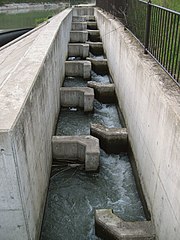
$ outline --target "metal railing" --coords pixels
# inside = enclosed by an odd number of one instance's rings
[[[124,24],[126,28],[130,30],[133,34],[140,42],[144,47],[144,52],[150,54],[161,66],[179,85],[180,83],[180,13],[151,3],[151,1],[146,2],[141,0],[96,0],[96,5],[106,11],[110,13],[119,19]]]

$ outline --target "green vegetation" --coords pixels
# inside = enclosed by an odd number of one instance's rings
[[[180,12],[180,0],[152,0],[152,3],[162,6],[167,8],[172,9],[176,11]]]
[[[9,3],[53,3],[64,2],[68,2],[68,0],[12,0],[14,1],[6,0],[0,0],[0,5],[6,4]]]

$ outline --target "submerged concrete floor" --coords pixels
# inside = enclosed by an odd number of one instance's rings
[[[115,214],[119,215],[125,220],[131,221],[138,220],[143,220],[145,219],[143,210],[136,188],[130,163],[126,154],[116,155],[108,155],[103,151],[101,149],[100,166],[100,172],[95,174],[89,174],[79,170],[78,168],[73,169],[69,167],[62,168],[59,173],[51,178],[47,203],[42,230],[41,240],[87,240],[92,240],[99,239],[95,236],[94,223],[94,215],[95,209],[106,208],[112,208]]]

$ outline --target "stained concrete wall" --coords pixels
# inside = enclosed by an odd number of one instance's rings
[[[64,63],[67,56],[71,25],[72,15],[72,11],[67,9],[55,17],[45,26],[35,31],[30,35],[11,46],[0,51],[0,107],[1,111],[0,118],[0,240],[30,240],[39,239],[40,230],[50,174],[52,157],[51,138],[54,132],[55,124],[59,112],[60,102],[59,88],[62,84],[65,71],[65,67]]]
[[[120,106],[125,118],[128,130],[128,135],[135,156],[139,174],[149,208],[152,214],[156,229],[157,238],[161,240],[175,240],[179,239],[180,233],[180,162],[179,154],[180,144],[180,89],[156,63],[150,56],[143,54],[143,49],[124,27],[112,17],[96,9],[95,14],[107,57],[110,70],[112,76],[116,87],[116,92]]]

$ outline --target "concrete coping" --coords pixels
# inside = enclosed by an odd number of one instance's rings
[[[154,227],[151,221],[144,221],[128,222],[124,221],[119,217],[118,217],[114,214],[113,213],[111,209],[100,209],[95,211],[95,223],[96,235],[103,238],[103,239],[120,240],[134,240],[132,239],[141,240],[155,240],[155,232]]]
[[[85,79],[90,79],[91,69],[91,62],[89,61],[84,61],[80,60],[82,61],[65,61],[65,72],[66,76],[73,77],[80,76],[78,77],[83,77]]]
[[[64,87],[60,88],[60,102],[61,106],[66,107],[79,107],[84,108],[84,112],[88,112],[93,111],[94,94],[94,90],[92,88],[86,87]]]
[[[95,98],[99,101],[105,103],[115,103],[117,101],[116,96],[115,89],[115,85],[111,83],[108,83],[106,84],[93,81],[88,81],[87,83],[88,87],[90,87],[94,89],[95,94]]]
[[[128,146],[128,136],[127,129],[125,128],[108,128],[101,124],[91,124],[90,127],[90,134],[93,136],[98,138],[99,139],[101,148],[107,152],[108,153],[112,153],[117,154],[123,152],[127,152]]]
[[[99,141],[97,138],[90,136],[53,136],[52,141],[52,146],[53,158],[59,160],[79,160],[83,162],[85,162],[85,171],[97,171],[99,166],[99,160],[100,154],[99,145]]]

